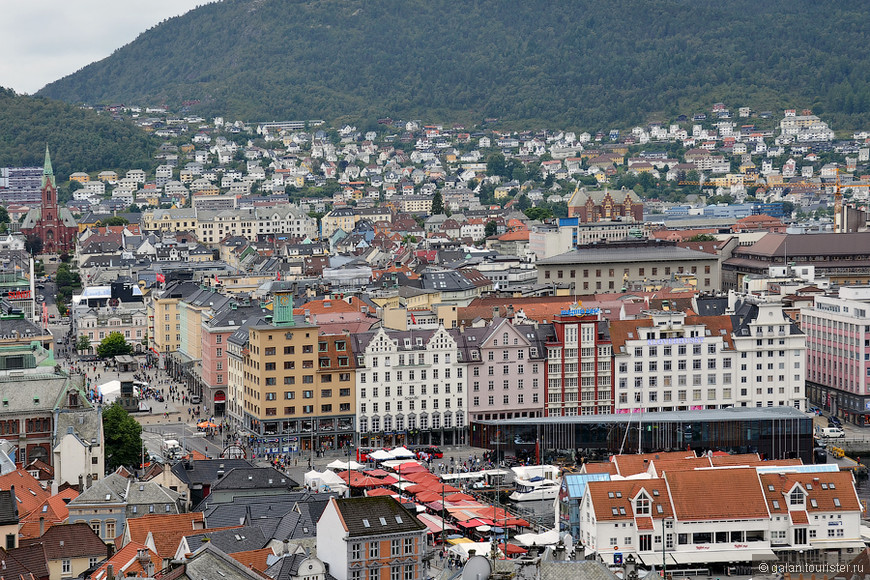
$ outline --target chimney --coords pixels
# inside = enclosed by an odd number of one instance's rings
[[[283,543],[283,554],[289,554],[289,539],[284,538]]]
[[[112,564],[107,565],[107,572],[106,576],[107,580],[114,580],[115,576],[114,575],[114,568]]]
[[[497,318],[499,315],[499,307],[497,306],[493,306],[492,309],[492,314],[493,318]]]
[[[41,537],[44,535],[45,531],[45,518],[40,516],[39,521],[39,536]]]

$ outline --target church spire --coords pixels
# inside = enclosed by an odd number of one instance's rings
[[[42,187],[44,188],[49,181],[52,187],[55,187],[55,177],[53,171],[49,150],[48,144],[46,143],[45,155],[44,164],[44,169],[42,179]]]

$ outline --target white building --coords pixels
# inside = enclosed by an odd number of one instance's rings
[[[588,553],[596,554],[606,564],[614,563],[614,554],[633,555],[645,566],[661,567],[663,557],[669,568],[706,566],[760,560],[840,562],[852,560],[863,548],[860,531],[861,508],[850,472],[797,472],[799,468],[771,468],[780,471],[768,473],[764,467],[739,467],[695,469],[672,462],[667,471],[659,470],[659,478],[610,481],[590,481],[580,505],[580,538]]]
[[[781,303],[744,303],[737,305],[734,315],[690,316],[680,312],[651,312],[649,318],[611,322],[610,330],[614,354],[616,399],[614,412],[621,413],[728,408],[734,406],[767,407],[785,405],[805,410],[804,371],[806,348],[804,335],[783,313]]]
[[[384,329],[350,336],[354,344],[352,351],[357,353],[356,385],[358,420],[362,446],[378,447],[389,444],[455,444],[464,440],[466,431],[467,390],[464,364],[460,362],[456,342],[444,326],[431,330],[389,331]],[[401,440],[406,429],[410,441]]]

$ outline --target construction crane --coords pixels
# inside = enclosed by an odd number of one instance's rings
[[[833,186],[834,193],[835,232],[840,233],[843,227],[843,190],[858,188],[869,188],[870,184],[853,184],[851,183],[843,184],[840,179],[840,171],[837,167],[835,180],[833,183],[813,182],[785,182],[764,186],[769,188],[779,186],[784,187],[805,186],[820,190],[829,187]],[[678,185],[698,185],[702,187],[706,184],[710,185],[711,181],[679,181]]]

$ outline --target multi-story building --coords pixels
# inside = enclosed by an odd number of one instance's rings
[[[181,339],[180,316],[178,309],[179,302],[200,289],[198,285],[191,282],[174,281],[168,284],[165,288],[152,293],[147,304],[149,325],[148,329],[149,347],[152,353],[166,361],[170,353],[177,351]]]
[[[354,229],[356,222],[361,218],[354,212],[353,208],[347,207],[338,207],[326,214],[321,221],[321,239],[327,239],[339,229],[348,233]]]
[[[733,406],[771,407],[784,405],[804,409],[804,360],[806,349],[803,335],[783,313],[781,304],[746,302],[737,305],[734,315],[693,316],[671,311],[653,311],[647,318],[611,322],[610,329],[614,355],[616,397],[614,412],[623,413],[726,408]]]
[[[76,464],[72,457],[66,466],[90,478],[102,476],[103,452],[102,422],[100,413],[89,401],[79,381],[55,369],[55,361],[49,352],[36,345],[20,345],[0,347],[0,438],[7,440],[12,446],[16,463],[26,466],[37,460],[61,471],[55,463],[55,452],[61,439],[70,433],[88,442],[93,447],[88,458],[94,461],[90,464]]]
[[[233,299],[210,288],[204,288],[196,291],[178,303],[179,322],[177,324],[180,334],[178,350],[170,355],[171,371],[176,378],[186,381],[190,394],[203,397],[202,367],[203,330],[204,322],[210,320],[215,313],[229,306]]]
[[[680,312],[657,311],[649,313],[649,317],[636,320],[613,321],[609,327],[614,357],[615,396],[614,413],[623,413],[701,409],[748,405],[752,400],[748,392],[743,396],[738,396],[739,380],[735,380],[736,355],[732,339],[731,318],[725,315],[700,317],[688,316]]]
[[[331,498],[317,524],[317,553],[329,567],[329,573],[338,580],[420,580],[426,577],[423,565],[423,558],[426,552],[426,526],[393,497]]]
[[[90,341],[90,347],[84,351],[79,351],[83,354],[94,354],[99,343],[111,333],[120,333],[136,352],[140,353],[147,349],[148,319],[147,310],[145,304],[140,303],[134,306],[109,306],[92,308],[82,313],[76,313],[76,329],[79,336],[87,336]]]
[[[740,467],[696,469],[673,462],[669,469],[662,472],[658,478],[641,480],[589,481],[580,506],[580,538],[589,554],[595,554],[606,564],[614,563],[614,554],[632,555],[646,566],[661,566],[663,557],[669,569],[765,560],[800,562],[813,561],[828,564],[850,561],[864,548],[860,533],[861,508],[850,472],[796,472],[788,467]]]
[[[240,236],[252,241],[271,239],[306,238],[312,239],[318,236],[316,219],[310,217],[297,206],[285,203],[281,205],[268,207],[249,207],[220,210],[197,210],[197,219],[196,230],[198,239],[204,244],[219,244],[226,236]]]
[[[374,332],[359,333],[351,336],[352,350],[357,357],[357,405],[361,446],[374,446],[413,444],[457,444],[465,442],[467,419],[466,363],[461,361],[456,339],[442,325],[436,329],[399,331],[380,329]]]
[[[465,363],[468,391],[468,415],[470,420],[511,419],[518,417],[539,417],[544,415],[546,350],[544,345],[552,333],[551,325],[514,325],[507,319],[497,318],[485,327],[456,329],[449,331],[457,344],[461,361]]]
[[[870,315],[870,287],[865,286],[841,287],[837,295],[816,296],[813,306],[801,309],[801,329],[806,334],[807,348],[806,388],[808,400],[836,416],[862,426],[870,425]]]
[[[720,283],[719,259],[717,255],[679,247],[672,242],[640,240],[632,242],[618,242],[583,246],[569,252],[537,261],[538,273],[538,283],[572,285],[576,294],[586,294],[605,291],[619,291],[633,283],[642,284],[649,280],[672,280],[676,278],[690,276],[696,280],[696,288],[703,291],[718,290]]]
[[[355,393],[349,340],[343,336],[328,337],[320,336],[316,325],[296,321],[293,316],[293,302],[291,293],[280,292],[275,295],[272,315],[249,321],[246,338],[244,331],[234,333],[228,340],[233,346],[230,351],[231,381],[241,380],[241,414],[242,428],[267,444],[268,449],[288,448],[315,449],[339,448],[353,443],[355,428]]]
[[[741,407],[747,396],[756,407],[767,406],[792,406],[806,411],[806,370],[807,354],[806,335],[784,311],[782,302],[768,302],[748,297],[735,305],[734,313],[731,317],[733,333],[732,342],[740,358],[735,363],[739,384],[737,395],[741,398]]]
[[[201,332],[201,350],[200,377],[202,385],[202,398],[212,410],[215,417],[224,417],[227,412],[227,394],[229,382],[229,366],[227,349],[228,339],[249,317],[261,317],[272,313],[264,307],[257,305],[247,305],[231,302],[209,317],[203,317]]]
[[[553,320],[554,334],[546,344],[546,386],[545,416],[568,416],[613,413],[614,397],[612,364],[612,350],[607,322],[600,319],[599,312],[588,311],[579,306],[565,310]]]

